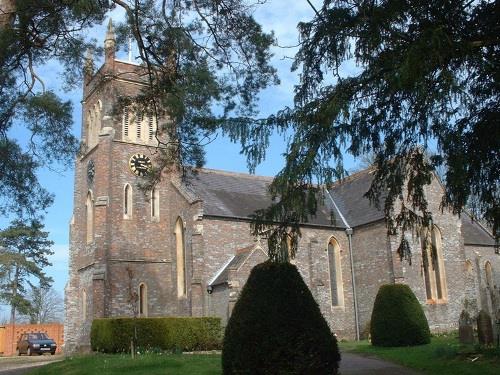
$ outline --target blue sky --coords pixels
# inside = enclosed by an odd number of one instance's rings
[[[49,258],[53,265],[45,271],[54,278],[54,287],[62,296],[68,276],[68,258],[69,224],[73,208],[73,194],[74,174],[72,169],[56,171],[45,169],[40,170],[39,177],[43,186],[55,196],[54,204],[50,208],[45,218],[46,229],[50,232],[50,237],[54,242],[54,255]],[[274,30],[280,46],[292,46],[298,44],[298,34],[296,28],[297,22],[308,20],[312,17],[313,12],[306,0],[269,0],[265,4],[257,8],[255,16],[266,31]],[[298,81],[298,73],[290,71],[295,49],[274,47],[273,65],[278,69],[281,85],[267,89],[261,95],[259,108],[263,116],[270,114],[286,106],[293,105],[293,87]],[[245,156],[240,155],[239,145],[230,143],[227,139],[219,136],[206,147],[207,159],[206,167],[210,168],[241,172],[247,172]],[[73,133],[79,137],[81,125],[81,87],[69,92],[62,91],[60,73],[57,63],[51,63],[39,69],[39,75],[43,77],[47,86],[74,104],[74,115]],[[283,167],[284,140],[278,136],[273,136],[266,159],[256,170],[257,174],[273,176]],[[94,37],[100,42],[104,40],[105,25],[90,30],[89,36]],[[0,313],[0,322],[8,315],[5,307]],[[346,169],[353,168],[355,163],[351,160],[346,160]],[[122,17],[118,10],[114,10],[112,17],[117,20]],[[14,128],[13,132],[16,137],[23,138],[22,132]],[[126,53],[122,52],[117,56],[122,59],[126,59]],[[344,70],[348,72],[353,68],[347,65]],[[322,2],[315,0],[316,5]],[[0,219],[0,225],[4,224]]]

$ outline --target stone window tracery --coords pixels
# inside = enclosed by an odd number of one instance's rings
[[[87,145],[89,149],[93,148],[94,146],[98,144],[98,138],[101,128],[101,122],[102,118],[101,114],[102,110],[102,103],[99,99],[92,107],[88,112],[87,119],[87,135],[86,133],[87,141]]]
[[[447,285],[446,280],[442,246],[442,239],[441,232],[438,227],[434,225],[429,234],[429,231],[425,231],[422,236],[422,263],[423,273],[426,290],[426,297],[429,302],[446,302],[447,298]]]
[[[336,239],[333,236],[329,241],[327,250],[329,271],[330,287],[331,302],[332,306],[344,306],[343,287],[341,264],[340,247]]]
[[[186,280],[185,251],[185,247],[184,228],[182,219],[178,217],[175,228],[176,249],[177,283],[177,289],[178,297],[182,297],[186,295]]]
[[[124,107],[122,118],[122,139],[126,141],[152,144],[156,141],[155,136],[157,128],[157,121],[153,113],[149,111],[143,112],[133,107],[135,106],[130,106],[125,108]]]

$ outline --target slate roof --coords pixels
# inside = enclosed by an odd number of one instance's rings
[[[335,202],[345,218],[350,227],[354,227],[379,220],[384,219],[384,212],[373,205],[363,196],[368,190],[372,182],[374,169],[367,169],[352,175],[337,183],[330,189],[330,193]],[[381,196],[380,201],[383,202],[385,197]]]
[[[194,194],[204,201],[203,205],[204,215],[237,218],[247,218],[257,210],[268,207],[272,202],[268,190],[268,186],[272,182],[272,178],[239,173],[234,173],[209,169],[199,169],[196,174],[189,173],[187,180],[187,188],[194,192]],[[309,224],[345,228],[340,216],[327,198],[324,203],[319,205],[316,216],[310,220]],[[334,221],[331,221],[333,211]]]
[[[272,181],[272,177],[266,177],[208,169],[198,169],[196,174],[189,172],[185,188],[203,201],[204,215],[243,219],[247,218],[257,210],[268,207],[272,202],[268,192],[268,186]],[[323,203],[319,205],[317,215],[307,224],[346,228],[341,216],[343,216],[350,227],[354,227],[384,219],[384,212],[373,205],[363,196],[368,190],[372,182],[374,169],[366,169],[350,176],[334,185],[326,195]],[[462,214],[462,231],[465,245],[494,246],[495,242],[492,236],[480,225],[471,219],[467,214]],[[385,197],[381,195],[380,202],[384,201]],[[238,262],[239,258],[233,261]]]
[[[495,241],[492,235],[486,230],[476,221],[472,220],[472,219],[468,214],[464,213],[461,217],[462,227],[462,233],[464,240],[464,245],[495,246]]]
[[[210,286],[214,286],[222,284],[227,283],[228,277],[229,269],[238,269],[244,262],[249,256],[255,248],[255,244],[238,250],[237,249],[236,253],[226,265],[220,270],[218,275],[216,275],[215,279],[210,282]]]

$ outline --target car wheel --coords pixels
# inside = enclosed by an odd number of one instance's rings
[[[51,355],[55,355],[55,352],[51,352]]]
[[[27,353],[27,356],[32,356],[33,353],[32,352],[30,347],[28,347],[27,351],[26,355]]]

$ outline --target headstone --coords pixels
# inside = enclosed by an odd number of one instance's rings
[[[491,345],[493,342],[493,333],[490,315],[485,311],[481,310],[478,315],[477,320],[478,338],[480,345]]]
[[[464,345],[473,344],[474,340],[473,327],[473,322],[471,317],[469,313],[465,310],[463,310],[460,316],[459,321],[459,342]]]

